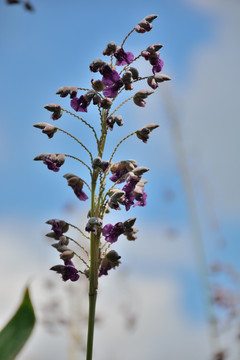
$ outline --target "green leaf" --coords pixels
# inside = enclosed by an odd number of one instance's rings
[[[36,320],[33,307],[31,301],[28,288],[25,291],[23,299],[19,307],[14,315],[4,328],[0,331],[0,356],[1,360],[13,360],[23,347],[24,346],[32,331]]]

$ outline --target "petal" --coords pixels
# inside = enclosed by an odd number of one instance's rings
[[[114,226],[112,224],[108,224],[104,226],[102,230],[102,234],[103,236],[107,236],[109,235],[111,231]]]

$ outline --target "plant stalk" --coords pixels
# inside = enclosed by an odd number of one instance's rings
[[[86,360],[92,360],[93,348],[94,331],[95,319],[95,312],[97,296],[98,280],[98,270],[99,266],[98,262],[99,252],[99,235],[95,235],[92,231],[91,233],[90,242],[90,259],[89,282],[89,310],[88,327],[87,350],[86,356]],[[93,171],[92,181],[91,188],[91,217],[94,217],[95,199],[95,192],[97,180],[97,175],[95,171]]]

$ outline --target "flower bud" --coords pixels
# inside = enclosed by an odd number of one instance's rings
[[[109,129],[112,130],[113,130],[113,127],[115,123],[116,122],[118,126],[123,126],[124,123],[121,115],[116,115],[118,114],[110,116],[106,119],[106,123]]]
[[[145,172],[149,171],[149,168],[145,167],[138,167],[136,168],[132,171],[135,175],[139,177],[143,175]]]
[[[51,112],[58,111],[62,108],[61,107],[59,104],[48,104],[44,106],[45,109]]]
[[[144,19],[142,21],[138,23],[139,24],[135,26],[135,31],[139,33],[143,33],[148,32],[152,29],[152,25]]]
[[[40,122],[33,125],[33,126],[40,129],[43,129],[48,125],[50,124],[44,122]]]
[[[84,182],[82,179],[75,175],[71,173],[68,173],[63,176],[66,180],[67,179],[68,184],[73,190],[78,199],[82,201],[86,201],[88,198],[88,197],[82,189],[83,189]]]
[[[91,63],[89,67],[90,69],[90,71],[94,72],[98,72],[103,65],[106,64],[104,61],[99,58],[96,59]]]
[[[152,29],[152,25],[151,24],[153,21],[155,19],[159,16],[155,15],[147,15],[142,21],[136,25],[135,30],[136,32],[141,33],[145,33],[146,31],[150,31]]]
[[[154,19],[155,20],[158,16],[159,15],[151,14],[153,15],[149,15],[145,17],[145,20],[150,23],[152,23]]]
[[[140,129],[136,132],[137,137],[143,141],[145,143],[147,143],[147,141],[149,138],[150,131],[151,132],[155,129],[159,127],[159,125],[155,124],[149,124],[147,125],[146,125]]]
[[[52,229],[55,233],[57,236],[61,236],[63,233],[67,232],[69,228],[69,224],[67,223],[63,220],[53,219],[49,219],[51,220],[46,221],[46,224],[48,224],[52,225]]]
[[[97,105],[101,103],[101,99],[100,95],[99,95],[95,93],[95,95],[93,97],[93,105]]]
[[[48,233],[44,236],[51,238],[56,239],[54,240],[59,240],[59,236],[54,233],[56,232],[50,232]]]
[[[55,243],[50,246],[54,247],[58,252],[63,253],[65,251],[70,250],[67,246],[63,245],[62,245],[58,242],[59,243]]]
[[[63,252],[60,256],[61,259],[64,260],[69,260],[74,257],[74,252],[71,250],[67,250]]]
[[[118,263],[118,262],[121,257],[115,250],[113,250],[109,251],[106,255],[106,259],[112,263],[113,264]]]
[[[158,83],[170,80],[172,79],[168,76],[164,74],[156,74],[153,76],[148,77],[147,81],[148,85],[154,89],[154,90],[158,87]]]
[[[137,69],[133,67],[129,67],[127,70],[131,72],[132,74],[133,79],[136,80],[138,79],[139,75],[139,73]]]
[[[60,236],[59,239],[59,244],[63,245],[61,246],[65,245],[65,246],[69,244],[69,240],[68,237],[64,236]]]
[[[104,109],[110,109],[110,108],[112,104],[112,100],[109,98],[105,98],[101,100],[101,104],[100,106]]]
[[[69,95],[70,91],[70,87],[68,86],[62,86],[64,87],[60,87],[56,92],[57,95],[60,95],[60,97],[65,97]]]
[[[112,190],[111,195],[108,200],[108,204],[111,209],[117,210],[121,210],[119,203],[119,202],[121,199],[125,194],[125,192],[119,189],[113,189],[113,192]]]
[[[101,80],[95,80],[94,82],[93,78],[91,81],[92,87],[95,91],[101,92],[106,86]]]
[[[133,100],[135,104],[141,107],[145,107],[146,103],[143,99],[147,98],[147,97],[153,93],[154,93],[154,91],[146,90],[141,90],[139,91],[134,95]]]
[[[132,72],[127,70],[127,72],[126,70],[122,77],[122,80],[125,86],[125,90],[133,90],[133,86],[132,83],[133,81]]]
[[[88,221],[85,228],[85,231],[89,232],[93,232],[96,236],[97,235],[97,231],[102,225],[102,220],[100,218],[94,217],[90,217]]]
[[[49,138],[52,138],[54,134],[55,133],[57,132],[57,128],[56,127],[52,125],[47,123],[41,122],[42,123],[37,123],[33,125],[33,126],[37,128],[42,129],[42,131],[43,133],[48,135]]]
[[[150,45],[146,50],[148,52],[152,54],[156,53],[156,52],[162,48],[164,46],[161,44],[152,44],[154,45]]]
[[[60,87],[56,92],[56,94],[60,95],[60,97],[65,97],[69,95],[70,95],[70,98],[72,98],[76,97],[78,89],[77,87],[71,86],[73,87],[65,86],[64,87]]]
[[[53,112],[52,117],[51,115],[52,120],[56,120],[60,118],[61,117],[63,113],[60,105],[58,104],[48,104],[44,106],[45,109],[51,112]]]
[[[155,75],[154,77],[157,82],[162,82],[171,80],[172,79],[168,76],[164,74],[155,74]]]
[[[109,55],[107,56],[114,55],[115,51],[116,53],[117,48],[117,44],[114,42],[112,41],[108,43],[106,47],[103,51],[103,55]]]
[[[97,157],[93,160],[93,168],[95,169],[100,167],[102,162],[102,160],[99,156]]]
[[[124,222],[125,229],[127,230],[132,228],[135,223],[136,219],[137,218],[131,218],[127,220]]]

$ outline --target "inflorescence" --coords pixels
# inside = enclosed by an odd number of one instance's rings
[[[137,106],[145,107],[148,96],[152,95],[160,83],[171,79],[167,75],[159,74],[162,70],[163,64],[159,51],[162,47],[161,43],[150,45],[137,56],[123,48],[128,37],[135,31],[139,33],[149,32],[152,28],[152,22],[158,15],[148,15],[125,37],[120,47],[113,41],[108,43],[103,51],[103,55],[110,57],[109,63],[99,58],[92,61],[89,67],[91,72],[100,75],[98,79],[92,79],[90,89],[80,88],[73,86],[64,86],[58,89],[56,93],[61,97],[70,97],[70,105],[74,112],[64,109],[60,104],[46,104],[45,109],[51,112],[51,119],[55,121],[61,118],[65,112],[73,116],[89,127],[95,138],[97,146],[97,154],[94,158],[91,151],[81,141],[71,134],[57,126],[42,122],[33,125],[51,138],[60,131],[77,141],[88,153],[90,157],[90,165],[75,156],[64,154],[54,154],[44,153],[36,156],[34,160],[41,161],[52,171],[58,172],[68,157],[77,160],[88,169],[90,174],[91,186],[84,180],[72,173],[68,173],[63,176],[77,197],[81,201],[88,201],[91,197],[91,205],[84,231],[62,220],[53,219],[46,221],[51,227],[51,232],[45,235],[56,241],[52,245],[60,254],[60,258],[64,264],[54,266],[50,269],[60,274],[63,280],[78,281],[80,273],[89,278],[91,256],[83,246],[75,240],[65,235],[71,226],[80,231],[81,235],[90,240],[92,235],[98,246],[98,276],[107,275],[109,270],[119,266],[121,256],[114,250],[109,250],[110,246],[118,240],[119,236],[124,235],[129,241],[133,241],[137,238],[136,234],[138,230],[134,225],[137,218],[130,218],[125,221],[114,224],[104,224],[104,215],[112,210],[120,210],[123,206],[127,212],[131,207],[146,205],[147,194],[144,189],[147,181],[141,177],[150,169],[139,165],[135,160],[123,160],[113,163],[113,158],[121,143],[134,135],[146,144],[151,132],[159,126],[158,124],[148,124],[123,138],[114,148],[112,154],[108,159],[102,160],[108,130],[113,131],[115,126],[123,126],[124,122],[121,115],[114,113],[128,101],[132,99]],[[97,107],[100,115],[101,131],[99,137],[92,125],[75,113],[87,113],[91,104]],[[140,90],[122,102],[116,109],[112,110],[115,100],[124,90],[133,91],[134,83],[145,80],[150,88]],[[138,69],[130,65],[142,57],[151,65],[152,74],[146,77],[140,77]],[[73,251],[69,245],[72,241],[88,256],[88,261],[84,260],[81,255]],[[75,255],[86,265],[84,271],[76,268],[72,260]],[[111,187],[106,190],[106,178],[113,182]]]

